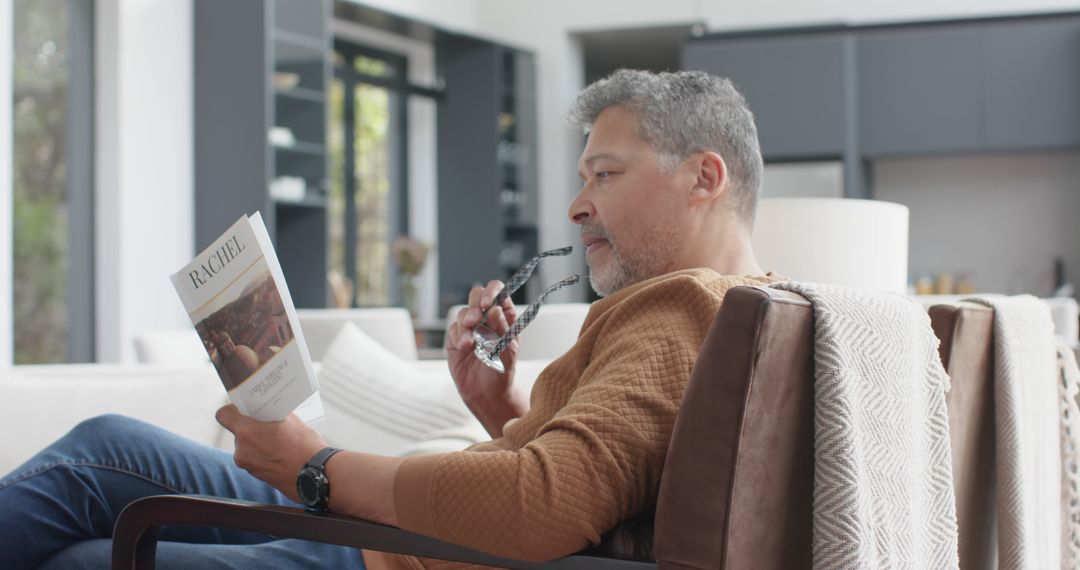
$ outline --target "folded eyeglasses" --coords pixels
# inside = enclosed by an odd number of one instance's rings
[[[490,306],[482,310],[482,318],[473,330],[474,352],[478,359],[489,367],[501,373],[506,371],[500,357],[501,352],[523,331],[539,312],[541,306],[549,295],[559,290],[579,282],[580,275],[572,275],[558,282],[544,290],[536,301],[527,307],[525,311],[517,318],[504,335],[500,336],[487,325],[487,313],[490,309],[499,305],[522,286],[530,277],[541,259],[552,256],[565,256],[572,252],[573,246],[569,246],[542,252],[533,257],[512,275]]]

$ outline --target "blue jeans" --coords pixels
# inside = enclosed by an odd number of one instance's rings
[[[229,454],[190,441],[146,423],[118,415],[106,415],[85,421],[0,481],[0,566],[7,568],[107,569],[111,562],[111,538],[116,517],[128,503],[145,496],[176,493],[214,495],[282,505],[298,506],[281,493],[237,467]],[[364,568],[358,549],[297,540],[276,540],[270,536],[232,530],[195,527],[165,527],[161,535],[157,559],[159,568]]]

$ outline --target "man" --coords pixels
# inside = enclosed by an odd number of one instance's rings
[[[576,345],[539,375],[530,398],[514,386],[515,343],[501,355],[507,372],[503,375],[481,364],[472,353],[472,329],[486,312],[490,325],[501,334],[516,317],[512,303],[490,306],[503,284],[495,281],[471,291],[469,302],[449,331],[449,365],[460,394],[494,439],[465,451],[406,459],[327,449],[320,435],[293,416],[281,422],[257,422],[228,406],[218,411],[217,420],[236,436],[235,467],[226,457],[131,420],[113,417],[88,421],[0,482],[0,558],[69,568],[97,556],[106,559],[112,523],[121,507],[140,495],[168,492],[197,492],[286,504],[297,499],[297,472],[309,462],[325,473],[331,493],[320,495],[330,510],[390,524],[507,557],[541,560],[566,555],[598,542],[607,530],[653,507],[674,418],[703,338],[729,287],[769,283],[751,252],[750,235],[762,167],[752,115],[731,83],[702,73],[655,74],[622,70],[582,91],[570,116],[590,134],[578,168],[584,184],[568,209],[571,221],[580,226],[593,288],[605,298],[593,304]],[[239,566],[252,561],[273,567],[360,564],[355,550],[218,531],[175,530],[166,532],[159,559],[190,567]],[[418,568],[451,564],[363,552],[368,568]]]

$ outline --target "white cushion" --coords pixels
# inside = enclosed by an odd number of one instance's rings
[[[460,398],[448,372],[438,373],[423,372],[376,342],[352,323],[345,323],[323,357],[319,381],[327,418],[316,426],[331,445],[383,455],[400,455],[411,447],[428,439],[429,434],[455,428],[479,425]],[[473,441],[462,440],[458,448],[466,446]]]
[[[460,450],[472,444],[490,439],[489,435],[460,399],[445,361],[405,361],[381,346],[352,324],[346,324],[328,349],[319,369],[319,383],[327,418],[315,426],[332,446],[386,455],[412,455]],[[537,377],[548,364],[548,360],[524,360],[518,359],[514,380],[519,389],[529,393]]]
[[[1042,299],[1049,305],[1053,322],[1055,326],[1055,333],[1063,337],[1068,345],[1075,349],[1080,347],[1080,306],[1073,297],[1055,297]]]
[[[141,419],[203,444],[227,448],[231,447],[231,440],[213,418],[216,410],[228,402],[227,395],[211,364],[181,366],[117,365],[106,364],[76,365],[21,366],[0,370],[0,432],[6,434],[0,441],[0,474],[5,474],[85,419],[108,413],[117,413]]]
[[[298,309],[297,314],[311,358],[315,362],[322,360],[327,349],[345,323],[353,323],[374,340],[401,358],[412,361],[419,359],[410,315],[405,308],[386,308],[342,309]],[[141,331],[134,338],[137,362],[156,364],[192,364],[210,361],[197,333],[191,328]]]
[[[192,327],[182,329],[167,329],[142,331],[133,338],[137,362],[152,364],[194,364],[204,362],[209,362],[209,357],[196,331]]]
[[[1074,349],[1080,346],[1080,306],[1075,299],[1068,297],[1054,297],[1040,299],[1049,306],[1056,334],[1064,338],[1067,344]],[[1005,295],[981,293],[977,294],[957,295],[919,295],[915,298],[927,309],[934,305],[941,304],[952,304],[971,297],[994,298],[1000,298]]]
[[[322,361],[330,345],[346,323],[352,323],[372,339],[400,358],[411,361],[418,360],[415,336],[410,315],[406,309],[395,307],[383,308],[341,309],[298,309],[296,313],[313,361]]]
[[[543,305],[535,318],[518,337],[519,344],[518,355],[519,360],[552,360],[567,352],[576,341],[591,305],[587,303],[552,303]],[[449,310],[447,316],[446,340],[449,340],[449,328],[457,318],[457,313],[466,305],[455,305]],[[524,311],[526,307],[517,307],[518,312]]]

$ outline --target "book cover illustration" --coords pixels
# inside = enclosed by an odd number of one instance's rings
[[[313,421],[322,417],[315,376],[293,305],[271,242],[260,215],[243,217],[194,260],[171,277],[173,283],[218,374],[232,401],[243,414],[265,421],[281,420],[294,410],[306,421]]]

